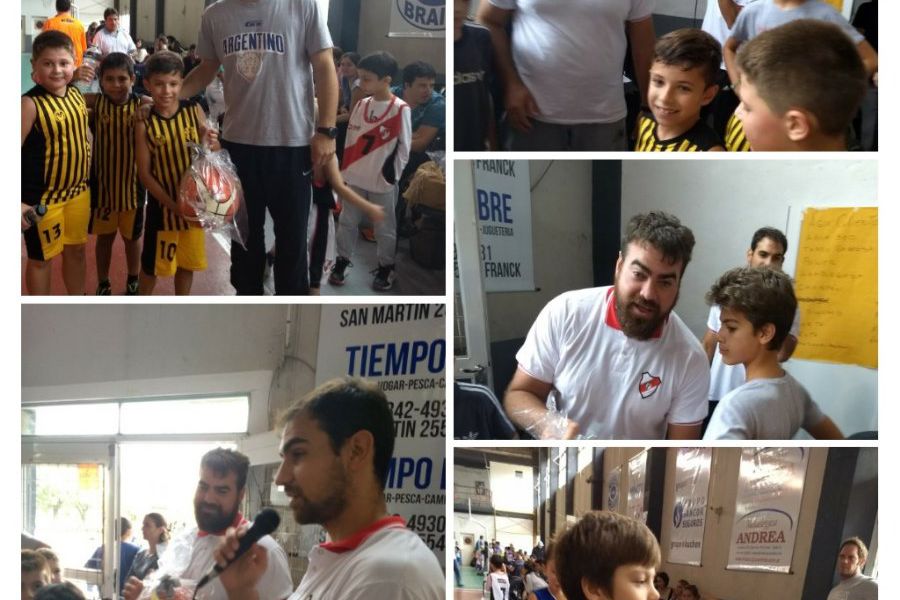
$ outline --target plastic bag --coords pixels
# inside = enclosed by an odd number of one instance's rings
[[[159,558],[159,569],[153,572],[143,580],[143,588],[138,600],[192,600],[197,585],[197,581],[180,577],[182,573],[189,567],[193,551],[193,534],[188,531],[175,536],[169,541],[165,551]],[[209,597],[211,586],[206,586],[197,594],[196,599],[201,600]]]
[[[248,234],[248,220],[241,183],[235,167],[226,150],[213,151],[205,145],[189,144],[192,156],[191,165],[182,177],[179,188],[178,204],[182,216],[187,220],[198,224],[207,230],[225,234],[245,248]],[[215,127],[208,120],[208,126]]]
[[[145,586],[140,597],[142,600],[146,599],[151,600],[192,600],[196,587],[196,581],[184,580],[171,575],[165,575],[157,579],[151,586]]]
[[[552,389],[547,399],[546,406],[547,411],[527,408],[512,412],[511,416],[515,417],[522,416],[532,423],[524,428],[528,433],[536,439],[566,439],[566,435],[570,432],[570,427],[575,423],[568,419],[568,410],[559,408],[562,399],[558,390]],[[586,433],[578,433],[571,439],[595,439],[596,435],[589,429]]]

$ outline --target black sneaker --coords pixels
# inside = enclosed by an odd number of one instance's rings
[[[139,291],[139,278],[134,278],[133,280],[129,280],[126,285],[125,296],[134,296],[138,295]]]
[[[373,288],[377,291],[387,291],[391,289],[396,276],[394,272],[395,266],[393,265],[380,266],[372,272],[375,276],[373,283]]]
[[[111,296],[111,286],[109,281],[105,280],[100,282],[97,286],[96,295],[101,296]]]
[[[345,257],[337,257],[328,279],[329,283],[333,285],[340,286],[344,284],[346,275],[345,272],[346,268],[352,266],[352,263]]]

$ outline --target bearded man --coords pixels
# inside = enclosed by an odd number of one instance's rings
[[[551,300],[539,314],[517,356],[518,368],[504,396],[504,407],[512,421],[539,439],[572,439],[580,435],[592,439],[698,439],[707,410],[709,379],[706,355],[697,339],[673,310],[678,298],[680,285],[694,245],[693,232],[673,216],[660,211],[634,216],[627,225],[615,268],[615,285],[567,292]],[[566,421],[548,418],[547,398],[555,390],[558,410],[566,412]]]

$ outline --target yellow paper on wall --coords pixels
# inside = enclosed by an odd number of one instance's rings
[[[825,2],[833,6],[838,12],[842,12],[843,8],[843,0],[825,0]]]
[[[88,464],[78,464],[79,489],[82,490],[92,491],[97,489],[100,484],[99,465],[87,463]]]
[[[803,216],[795,277],[795,290],[801,315],[799,343],[793,357],[802,359],[818,360],[877,368],[878,328],[877,307],[877,208],[805,209]]]

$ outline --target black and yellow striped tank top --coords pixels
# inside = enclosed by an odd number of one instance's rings
[[[132,93],[124,104],[117,105],[104,95],[98,96],[94,111],[94,172],[96,193],[92,197],[93,205],[98,208],[108,208],[114,211],[126,211],[136,209],[138,204],[137,170],[135,160],[133,115],[140,103],[140,98]]]
[[[199,143],[199,128],[193,103],[181,100],[178,111],[171,117],[163,117],[152,109],[146,123],[147,138],[151,154],[151,173],[168,193],[173,200],[177,201],[179,184],[182,176],[190,166],[191,158],[188,142]],[[187,221],[172,211],[157,202],[149,202],[148,210],[162,210],[162,225],[164,231],[176,231],[189,229]]]
[[[635,151],[642,152],[671,152],[675,151],[692,152],[706,151],[716,146],[723,146],[722,142],[713,130],[701,120],[683,134],[668,140],[659,140],[657,136],[657,124],[652,115],[644,113],[639,116],[638,136],[635,147]]]
[[[736,114],[732,114],[727,123],[726,128],[725,142],[727,151],[732,152],[746,152],[751,150],[749,143],[746,138],[743,128],[742,121],[738,118]]]
[[[25,94],[36,105],[36,116],[35,121],[22,146],[22,201],[29,205],[62,203],[84,191],[87,187],[90,173],[90,148],[87,111],[84,97],[78,89],[72,86],[67,87],[65,96],[59,97],[49,92],[41,86],[35,86]]]

